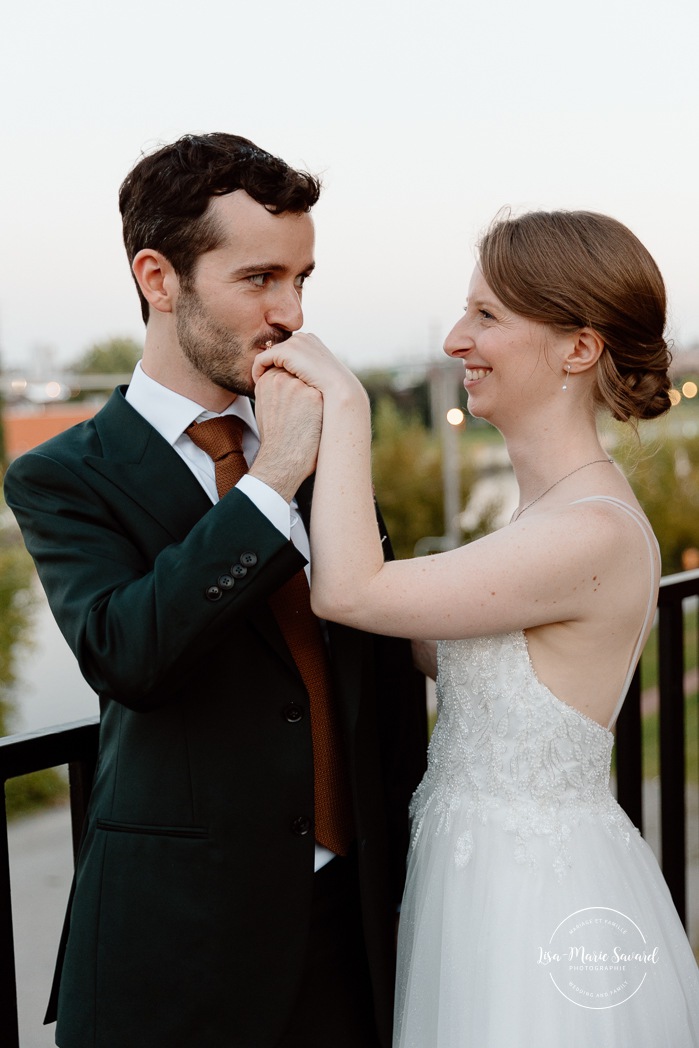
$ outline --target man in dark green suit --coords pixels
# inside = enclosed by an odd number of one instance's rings
[[[125,240],[147,327],[144,354],[128,389],[118,389],[97,416],[19,458],[6,473],[6,496],[23,530],[56,618],[101,704],[100,753],[47,1022],[58,1012],[57,1045],[66,1048],[384,1048],[390,1045],[394,931],[407,847],[407,805],[424,767],[425,695],[413,670],[409,644],[322,623],[331,715],[338,730],[332,766],[345,767],[346,847],[331,848],[316,839],[311,699],[273,601],[308,560],[307,522],[322,412],[319,394],[281,373],[259,385],[260,427],[250,407],[252,361],[265,344],[285,339],[302,324],[301,290],[314,265],[311,209],[320,191],[317,181],[235,135],[186,136],[139,161],[119,193]],[[212,455],[190,438],[191,426],[229,415],[238,417],[246,472],[229,491],[222,488]]]

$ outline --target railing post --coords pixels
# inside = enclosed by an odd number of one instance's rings
[[[5,796],[5,781],[2,779],[3,799],[2,812],[0,816],[0,1026],[3,1048],[19,1048],[19,1035],[12,913],[12,905]]]
[[[637,828],[643,833],[643,789],[641,704],[640,667],[637,667],[633,677],[623,706],[617,722],[616,737],[617,800]]]
[[[0,820],[0,1043],[3,1048],[19,1048],[19,1032],[8,839],[4,787],[8,779],[48,768],[69,764],[71,787],[71,810],[74,854],[78,847],[95,769],[98,739],[98,719],[93,718],[76,723],[49,728],[21,735],[0,738],[0,782],[3,788],[3,802]]]
[[[684,627],[682,600],[660,606],[658,631],[661,812],[661,843],[662,869],[681,920],[686,925],[686,839],[685,784],[684,707]]]

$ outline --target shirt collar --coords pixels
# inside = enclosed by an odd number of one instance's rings
[[[163,385],[146,374],[138,361],[126,393],[126,401],[160,433],[169,444],[174,445],[190,424],[194,421],[201,421],[219,416],[186,397]],[[241,417],[259,440],[259,432],[249,398],[239,395],[220,415],[232,414]]]

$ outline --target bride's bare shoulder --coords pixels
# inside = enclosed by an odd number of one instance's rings
[[[528,518],[524,515],[506,529],[516,541],[518,535],[528,546],[535,545],[560,559],[562,554],[570,565],[574,563],[623,567],[642,558],[648,559],[648,549],[657,550],[651,525],[635,498],[606,495],[582,495],[576,499],[539,510]]]

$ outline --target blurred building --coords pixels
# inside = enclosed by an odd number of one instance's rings
[[[53,404],[38,406],[19,406],[5,407],[2,416],[6,454],[9,461],[67,429],[73,425],[93,417],[102,405],[95,402],[75,402],[63,404]]]

